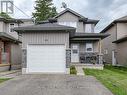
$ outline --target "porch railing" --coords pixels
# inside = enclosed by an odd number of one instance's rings
[[[99,64],[99,53],[95,52],[86,52],[84,53],[80,53],[79,58],[80,56],[80,63],[91,64]]]

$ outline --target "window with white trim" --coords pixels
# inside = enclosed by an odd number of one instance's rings
[[[72,46],[72,53],[74,54],[78,54],[78,47],[79,49],[78,45],[74,44]]]
[[[93,43],[86,43],[86,52],[93,52]]]
[[[10,23],[9,26],[9,32],[14,32],[13,27],[14,29],[15,25],[14,23]]]
[[[85,24],[85,33],[92,33],[92,25],[90,24]]]

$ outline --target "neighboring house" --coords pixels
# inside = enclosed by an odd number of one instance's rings
[[[127,67],[127,16],[120,18],[116,20],[115,20],[110,24],[103,30],[102,29],[101,33],[109,33],[110,35],[110,36],[104,39],[103,38],[102,45],[102,49],[104,50],[102,50],[104,54],[104,58],[106,63],[110,63],[110,64],[112,63],[114,65],[123,65],[121,66],[125,65],[124,66],[126,65]]]
[[[22,34],[22,53],[23,51],[22,60],[23,58],[22,65],[23,63],[22,72],[25,73],[33,73],[40,72],[47,73],[45,72],[52,73],[66,73],[66,67],[77,64],[78,65],[92,64],[97,64],[102,65],[102,59],[101,44],[101,40],[109,35],[105,34],[95,33],[94,30],[95,25],[98,23],[98,20],[94,20],[86,18],[70,9],[67,8],[67,9],[61,12],[56,16],[53,18],[49,19],[46,21],[40,21],[39,24],[23,27],[14,28],[14,30],[21,34]]]
[[[0,17],[0,71],[3,71],[11,69],[16,69],[21,68],[21,59],[22,61],[21,52],[22,54],[21,49],[21,41],[19,41],[19,37],[17,33],[18,32],[13,31],[13,29],[12,28],[21,26],[22,25],[32,25],[27,22],[31,22],[33,20],[28,20],[28,19],[24,21],[24,18],[23,21],[20,19],[6,19],[2,17]]]
[[[17,19],[20,20],[24,23],[22,23],[18,26],[24,26],[33,25],[34,24],[34,20],[32,19]],[[17,35],[19,40],[21,41],[22,40],[22,36],[19,34]],[[16,33],[17,33],[17,32],[16,31]]]
[[[15,27],[15,26],[19,26],[20,22],[21,24],[22,22],[21,20],[13,19],[6,19],[2,17],[0,17],[0,71],[3,71],[8,70],[12,68],[12,69],[21,68],[21,46],[19,44],[22,42],[18,40],[18,34],[11,29]]]
[[[20,20],[24,23],[22,23],[19,25],[21,26],[33,25],[34,24],[34,20],[32,19],[18,19]]]

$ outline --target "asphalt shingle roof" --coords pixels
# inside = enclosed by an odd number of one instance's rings
[[[20,42],[22,42],[17,39],[8,34],[4,32],[0,32],[0,38],[3,38],[11,40],[10,41]]]
[[[101,38],[102,39],[109,36],[111,34],[99,33],[75,33],[75,35],[71,37],[74,38],[91,38],[89,37],[94,38]]]
[[[26,31],[37,31],[50,30],[48,31],[53,30],[66,30],[75,31],[75,28],[73,27],[66,26],[57,24],[53,23],[55,24],[51,23],[43,23],[45,24],[40,24],[27,26],[17,27],[13,29],[18,32],[19,32],[23,31],[21,32]]]
[[[78,13],[68,8],[66,8],[66,9],[59,13],[54,17],[52,18],[47,19],[49,20],[41,21],[36,22],[40,24],[52,22],[57,22],[57,18],[64,14],[64,13],[69,12],[78,17],[79,19],[79,21],[83,21],[85,23],[92,23],[96,24],[100,21],[99,20],[89,19],[85,17],[82,15],[81,15]]]
[[[125,17],[122,17],[118,19],[116,19],[117,21],[122,20],[127,20],[127,16],[123,16]]]
[[[56,18],[67,12],[70,12],[77,16],[81,18],[85,18],[85,17],[74,11],[68,8],[65,9],[65,10],[61,12],[53,18]]]
[[[125,17],[122,17],[118,19],[117,19],[112,22],[101,31],[100,33],[104,33],[113,26],[117,23],[121,22],[119,23],[123,22],[121,23],[127,23],[127,16],[123,16]]]
[[[115,41],[112,42],[114,43],[120,43],[126,41],[127,41],[127,35],[125,35],[125,36]]]

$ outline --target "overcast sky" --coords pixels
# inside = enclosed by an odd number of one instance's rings
[[[127,15],[127,0],[53,0],[54,5],[57,7],[57,11],[60,12],[62,10],[61,7],[61,3],[64,2],[67,4],[68,8],[69,8],[79,13],[88,18],[95,19],[97,19],[101,21],[97,24],[96,29],[97,33],[98,32],[108,25],[111,22],[115,19],[119,18],[123,16]],[[19,8],[23,10],[27,15],[29,15],[30,18],[31,16],[32,11],[34,11],[35,1],[36,0],[14,0],[14,4]],[[27,18],[29,17],[25,15],[15,8],[15,12],[13,16],[16,18]]]

